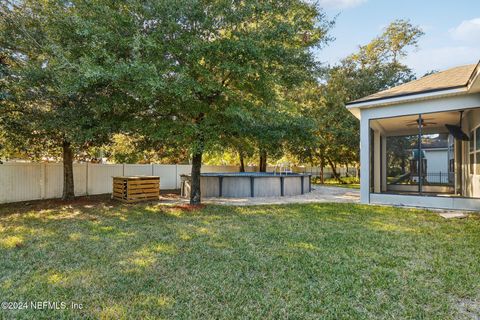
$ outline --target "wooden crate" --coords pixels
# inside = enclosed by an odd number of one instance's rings
[[[158,200],[159,196],[160,188],[159,189],[160,182],[160,178],[155,176],[132,176],[128,177],[122,176],[117,177],[113,177],[113,189],[112,198],[121,201],[128,203],[132,203],[141,201],[154,200]]]

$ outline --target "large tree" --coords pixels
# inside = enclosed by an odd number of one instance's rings
[[[322,166],[326,163],[331,166],[336,176],[336,164],[359,163],[359,134],[358,122],[345,107],[346,103],[415,79],[415,75],[401,60],[406,57],[409,48],[416,47],[419,39],[423,34],[421,29],[404,20],[396,20],[386,27],[382,34],[366,45],[360,46],[358,51],[344,59],[341,63],[326,70],[325,75],[325,83],[321,84],[317,93],[319,103],[316,108],[311,108],[311,114],[317,121],[317,138],[318,148],[312,148],[321,159]]]
[[[148,60],[151,64],[137,84],[131,88],[132,94],[140,99],[145,109],[139,115],[139,129],[152,138],[169,142],[179,141],[189,148],[192,156],[192,185],[190,203],[200,204],[200,170],[204,152],[215,149],[227,139],[238,137],[237,126],[246,126],[256,119],[259,114],[271,114],[265,121],[275,123],[277,117],[284,109],[285,101],[279,97],[281,92],[301,85],[312,78],[312,72],[316,66],[311,49],[328,40],[326,34],[330,24],[318,8],[306,1],[296,0],[255,1],[201,1],[182,0],[178,1],[146,1],[142,15],[148,30],[148,37],[151,47],[146,47],[138,59],[143,61]],[[168,66],[168,73],[159,75],[156,69],[159,64]]]
[[[129,73],[130,58],[135,55],[138,35],[142,32],[143,26],[129,10],[137,8],[134,3],[122,4],[110,1],[36,1],[32,0],[6,1],[0,3],[0,49],[8,71],[4,84],[7,95],[0,105],[0,123],[10,143],[23,150],[60,151],[64,170],[63,199],[74,198],[73,161],[76,151],[106,142],[128,113],[121,106],[135,106],[136,100],[124,90],[133,76]]]

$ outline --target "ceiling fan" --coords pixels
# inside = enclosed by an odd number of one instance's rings
[[[434,122],[430,122],[429,120],[433,120],[433,118],[422,118],[421,121],[421,127],[424,127],[430,125],[435,125],[438,123]],[[407,126],[416,126],[418,127],[420,123],[420,119],[417,118],[416,120],[407,121],[406,127]]]

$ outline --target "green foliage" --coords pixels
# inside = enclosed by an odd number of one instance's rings
[[[171,2],[153,2],[148,8],[148,16],[155,21],[145,36],[150,45],[135,59],[150,62],[150,69],[142,73],[142,78],[131,87],[131,94],[141,99],[146,111],[140,115],[142,125],[140,129],[152,139],[180,142],[193,153],[217,149],[219,145],[232,148],[242,144],[236,140],[241,140],[245,132],[257,138],[270,134],[272,139],[279,139],[282,133],[265,126],[276,122],[284,112],[286,102],[281,99],[282,90],[299,86],[305,81],[312,78],[312,71],[316,66],[310,49],[327,41],[326,33],[330,25],[316,7],[301,1],[247,1],[236,4],[226,1],[212,1],[207,4],[199,1],[176,1]],[[167,58],[154,60],[154,55]],[[157,70],[166,70],[163,74]]]
[[[112,138],[112,142],[108,148],[108,153],[110,160],[116,163],[139,163],[143,162],[144,158],[142,153],[138,149],[138,143],[140,138],[128,136],[127,135],[115,134]]]
[[[0,4],[0,123],[3,155],[19,155],[36,159],[47,156],[59,157],[63,140],[71,143],[79,158],[101,150],[114,162],[186,162],[192,154],[207,153],[206,161],[214,163],[227,152],[229,161],[236,162],[240,154],[249,161],[262,152],[275,160],[292,153],[300,161],[323,166],[358,162],[358,121],[343,107],[347,102],[413,79],[412,71],[400,62],[417,43],[423,32],[408,21],[398,20],[389,25],[382,34],[334,67],[321,70],[311,51],[330,41],[328,33],[333,24],[315,4],[299,0],[255,1],[251,0],[234,3],[230,1],[144,1],[114,2],[106,0],[92,1],[27,1],[6,1]]]
[[[308,146],[302,156],[314,162],[313,158],[318,158],[317,163],[330,164],[330,165],[355,163],[359,163],[359,126],[358,121],[345,107],[346,103],[415,79],[414,75],[408,67],[399,62],[399,58],[406,57],[408,47],[415,47],[423,33],[420,28],[413,26],[409,21],[397,20],[389,25],[380,36],[374,39],[368,44],[360,47],[358,52],[349,56],[338,65],[325,70],[324,75],[325,82],[318,88],[313,88],[303,96],[309,102],[306,102],[308,114],[317,121],[316,126],[316,137]],[[311,101],[317,101],[316,105]]]
[[[96,157],[100,154],[107,158],[109,162],[120,163],[162,163],[169,164],[184,163],[188,162],[189,156],[188,152],[184,149],[171,145],[164,145],[150,141],[147,137],[135,135],[119,134],[118,133],[113,135],[109,143],[99,148],[90,148],[89,153],[91,157]]]
[[[58,147],[64,141],[68,141],[77,149],[84,149],[94,144],[100,144],[107,140],[115,125],[114,112],[118,105],[114,99],[113,90],[127,71],[122,69],[121,58],[130,49],[132,37],[122,31],[133,29],[133,24],[118,17],[108,1],[98,1],[95,6],[82,2],[44,1],[6,1],[1,4],[0,47],[7,60],[8,73],[4,81],[8,98],[1,103],[0,122],[9,140],[17,147],[26,149],[40,145],[45,152],[48,146]]]

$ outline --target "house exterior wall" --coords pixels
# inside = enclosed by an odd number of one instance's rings
[[[463,169],[462,171],[464,180],[464,184],[465,196],[470,197],[480,197],[480,175],[475,172],[472,174],[469,167],[470,165],[470,152],[469,142],[463,142]],[[480,126],[480,109],[476,109],[471,111],[467,113],[463,120],[462,126],[465,133],[469,134],[474,129]]]
[[[422,151],[424,151],[425,157],[427,161],[427,172],[437,174],[437,173],[448,174],[448,149],[426,149]],[[439,177],[433,176],[428,178],[430,182],[441,182]]]

